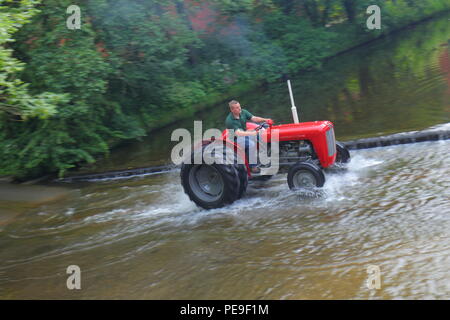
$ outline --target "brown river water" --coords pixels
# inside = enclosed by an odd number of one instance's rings
[[[213,210],[202,210],[189,200],[180,186],[179,171],[131,178],[39,185],[11,185],[0,181],[0,299],[377,299],[450,299],[450,140],[353,151],[348,171],[341,173],[326,173],[325,188],[311,192],[293,192],[288,189],[285,175],[279,175],[266,182],[251,182],[244,198],[227,207]],[[335,123],[337,139],[343,140],[434,127],[450,129],[450,25],[448,16],[419,25],[329,60],[321,72],[300,75],[292,79],[301,121],[329,119]],[[193,120],[203,120],[204,127],[222,128],[227,104],[221,104],[196,116],[154,133],[143,141],[126,144],[93,166],[84,168],[80,172],[91,172],[168,163],[171,148],[170,133],[177,127],[193,128]],[[289,99],[285,84],[280,82],[259,88],[239,98],[254,114],[273,118],[278,123],[290,123]],[[69,290],[66,285],[68,265],[79,265],[81,272],[81,290]],[[380,289],[367,288],[369,266],[379,267]]]

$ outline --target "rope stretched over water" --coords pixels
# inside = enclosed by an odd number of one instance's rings
[[[450,130],[429,130],[431,131],[408,132],[378,137],[359,139],[350,141],[342,142],[349,150],[354,150],[388,146],[415,143],[429,141],[447,140],[450,139]],[[172,165],[166,165],[164,166],[157,166],[140,168],[125,170],[112,171],[100,173],[73,176],[57,180],[55,181],[62,182],[86,181],[97,180],[101,180],[121,178],[128,178],[150,174],[157,174],[171,172],[179,167]]]

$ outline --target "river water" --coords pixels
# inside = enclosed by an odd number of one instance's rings
[[[265,182],[252,182],[242,200],[222,209],[203,210],[195,206],[181,190],[178,171],[127,179],[116,179],[44,186],[24,186],[5,200],[8,185],[0,185],[0,192],[4,195],[0,208],[0,298],[109,299],[400,299],[414,298],[450,299],[450,140],[353,151],[348,171],[341,173],[327,173],[325,188],[311,192],[290,192],[283,174]],[[449,50],[450,16],[428,22],[332,59],[325,66],[323,71],[293,77],[293,88],[302,121],[327,119],[335,122],[337,138],[341,140],[421,129],[441,124],[448,129],[450,120],[450,65]],[[227,104],[223,104],[153,134],[142,142],[126,145],[95,166],[83,169],[88,172],[165,163],[170,156],[170,132],[177,127],[193,128],[193,120],[202,119],[204,127],[222,128]],[[255,114],[275,119],[277,123],[290,123],[289,102],[285,83],[274,83],[237,98]],[[78,265],[81,270],[81,290],[67,290],[68,265]],[[379,268],[380,289],[368,289],[369,266]],[[44,194],[39,201],[33,197],[38,191]]]

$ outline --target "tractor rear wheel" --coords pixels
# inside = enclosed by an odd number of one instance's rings
[[[205,209],[219,208],[232,203],[239,198],[240,193],[243,193],[241,186],[239,174],[234,165],[216,164],[183,164],[181,168],[181,182],[185,193],[189,196],[190,200],[194,202],[199,206]]]
[[[322,187],[325,182],[325,177],[320,167],[315,164],[311,162],[298,162],[291,167],[288,172],[287,181],[290,189],[294,190],[302,188],[307,188]]]

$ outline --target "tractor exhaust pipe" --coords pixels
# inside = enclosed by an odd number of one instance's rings
[[[292,90],[290,80],[287,80],[288,87],[290,96],[291,104],[292,105],[291,109],[293,117],[294,123],[299,123],[298,115],[297,113],[297,109],[295,105]]]

